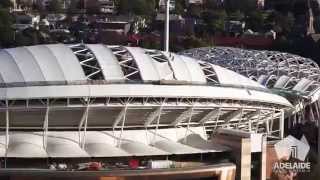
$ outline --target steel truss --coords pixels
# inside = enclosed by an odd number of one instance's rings
[[[200,65],[206,77],[208,83],[220,84],[219,83],[218,77],[214,69],[211,64],[208,63],[204,61],[199,61],[199,65]]]
[[[320,69],[316,62],[310,59],[305,58],[292,54],[273,51],[268,51],[248,50],[236,48],[222,47],[206,47],[204,48],[192,49],[181,52],[180,54],[222,66],[232,70],[257,81],[263,85],[270,88],[276,88],[288,91],[302,91],[305,96],[319,89],[320,85]],[[274,87],[277,83],[279,80],[278,87]],[[300,81],[302,87],[298,86]],[[280,81],[281,78],[282,84]]]
[[[172,57],[170,53],[169,56],[165,55],[162,51],[154,50],[145,50],[145,54],[149,55],[153,60],[157,62],[162,64],[163,65],[167,66],[168,69],[170,69],[170,71],[169,73],[164,75],[165,79],[176,80],[178,79],[175,76],[175,75],[171,62],[173,59],[173,55]]]
[[[118,60],[124,74],[125,79],[128,80],[142,80],[142,77],[141,77],[139,68],[136,63],[134,58],[132,55],[125,47],[121,46],[106,46],[111,49],[113,53],[116,57]]]
[[[71,127],[56,127],[50,126],[50,121],[53,117],[49,114],[58,109],[71,109],[80,107],[83,111],[81,117],[76,125],[78,130],[79,138],[78,143],[81,148],[85,150],[87,130],[94,130],[96,128],[89,125],[91,120],[90,111],[99,107],[107,110],[109,108],[120,108],[121,110],[113,121],[111,127],[98,127],[99,129],[108,128],[112,128],[114,132],[118,131],[116,138],[118,147],[121,147],[123,139],[123,131],[128,128],[155,129],[154,137],[152,142],[156,142],[158,128],[163,127],[173,127],[186,128],[185,141],[187,140],[188,130],[190,126],[203,126],[208,134],[212,134],[216,129],[225,127],[239,129],[249,132],[264,133],[269,137],[279,139],[283,138],[284,122],[284,113],[281,107],[276,107],[271,104],[231,100],[196,99],[194,98],[133,98],[129,97],[117,98],[105,97],[105,98],[49,99],[25,100],[10,100],[0,101],[0,113],[4,111],[5,117],[5,123],[0,129],[5,130],[5,146],[6,150],[5,163],[6,168],[7,156],[9,149],[10,131],[16,131],[20,128],[9,124],[14,124],[14,119],[10,115],[14,110],[27,111],[35,109],[40,109],[45,110],[43,117],[43,122],[39,124],[38,129],[43,129],[43,144],[45,151],[47,148],[48,131],[52,130],[73,128]],[[128,113],[133,110],[150,109],[150,112],[138,118],[145,118],[140,125],[136,126],[126,125],[132,120]],[[163,116],[170,112],[179,113],[177,117],[170,122],[163,122]],[[29,128],[21,127],[24,131]],[[34,130],[38,127],[30,127]],[[317,114],[319,118],[319,110]]]
[[[73,45],[69,46],[70,48],[78,59],[83,70],[88,80],[104,80],[105,78],[102,71],[102,68],[101,68],[99,63],[93,52],[84,44],[75,44],[77,45]]]

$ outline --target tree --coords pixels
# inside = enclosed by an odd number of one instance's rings
[[[69,7],[68,5],[68,11],[67,9],[68,13],[72,13],[70,14],[78,12],[81,8],[81,4],[80,0],[72,0],[70,3]]]
[[[93,0],[89,2],[91,3],[90,4],[88,3],[86,8],[86,12],[89,14],[99,14],[100,12],[100,4],[98,0]]]
[[[19,6],[20,6],[24,8],[24,7],[28,8],[32,8],[34,4],[31,0],[18,0],[16,1],[18,5]]]
[[[60,12],[62,9],[62,4],[61,0],[51,0],[49,3],[48,8],[47,6],[48,11],[53,12]]]
[[[186,12],[184,10],[186,9],[185,5],[185,1],[183,0],[176,0],[175,3],[175,8],[174,13],[182,15]]]
[[[208,0],[206,1],[205,2],[204,8],[205,7],[207,9],[212,9],[210,10],[217,9],[220,7],[221,3],[218,2],[218,0]]]
[[[257,32],[262,31],[264,30],[265,22],[265,17],[262,11],[253,11],[249,13],[246,19],[246,27]]]
[[[119,13],[123,14],[127,14],[144,15],[149,16],[153,14],[155,11],[156,4],[155,0],[119,0],[117,4]]]
[[[13,6],[12,2],[9,0],[0,0],[0,8],[9,8]]]
[[[8,10],[6,9],[0,9],[0,46],[5,47],[7,47],[11,45],[12,44],[14,32],[12,28],[13,20],[13,19]]]
[[[190,5],[188,9],[188,14],[190,14],[190,16],[199,18],[201,15],[202,8],[200,6],[196,5]]]
[[[257,10],[257,1],[255,0],[224,0],[224,6],[228,13],[229,12],[233,12],[239,10],[242,12],[247,13],[251,13],[249,12]]]
[[[228,16],[229,19],[235,21],[242,21],[244,19],[245,15],[239,10],[238,10],[234,12],[230,12]]]
[[[293,14],[289,12],[290,13],[283,13],[275,11],[266,18],[265,23],[266,24],[268,25],[275,31],[279,34],[287,35],[288,34],[291,32],[294,25],[295,19]]]
[[[213,33],[219,31],[224,31],[225,20],[227,19],[227,15],[225,10],[216,10],[214,11],[206,11],[201,15],[203,20],[205,23],[207,27],[207,31],[210,33]]]

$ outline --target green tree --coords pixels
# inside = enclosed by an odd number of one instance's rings
[[[117,4],[119,13],[124,14],[129,14],[144,15],[148,15],[146,16],[152,15],[155,11],[156,4],[155,0],[119,0]]]
[[[0,8],[9,8],[13,6],[12,2],[9,0],[0,0]]]
[[[225,9],[229,12],[233,12],[239,10],[242,12],[247,13],[251,13],[249,12],[257,10],[257,1],[255,0],[224,0],[224,5]]]
[[[69,6],[67,11],[69,12],[67,13],[72,13],[70,14],[78,12],[81,8],[81,5],[80,0],[72,0]]]
[[[62,4],[61,0],[51,0],[49,3],[48,7],[47,8],[49,12],[60,12],[62,9]]]
[[[176,0],[175,3],[175,8],[174,13],[182,15],[185,14],[185,9],[186,9],[185,5],[185,1],[183,0]]]
[[[42,36],[41,37],[41,32],[33,28],[28,28],[16,34],[15,41],[15,45],[18,46],[28,46],[40,44],[44,43],[48,43],[49,42],[44,42],[44,40]]]
[[[192,16],[193,17],[197,17],[197,18],[201,17],[202,9],[200,6],[196,5],[190,5],[188,8],[188,14]]]
[[[253,11],[249,13],[246,19],[246,27],[252,30],[259,32],[264,30],[265,22],[265,18],[266,18],[263,12],[261,11]]]
[[[278,33],[285,34],[287,34],[291,32],[294,25],[295,19],[293,14],[291,13],[283,14],[279,12],[275,11],[267,18],[266,22],[271,25],[274,30]]]
[[[33,2],[30,0],[18,0],[16,1],[18,5],[23,7],[32,8],[33,6]]]
[[[240,10],[238,10],[234,12],[230,12],[228,15],[228,18],[231,20],[236,21],[240,21],[244,20],[245,16]]]
[[[218,4],[217,0],[206,0],[205,3],[204,7],[207,9],[212,9],[210,10],[217,9],[219,8],[219,2]]]
[[[207,31],[210,33],[213,33],[219,31],[224,31],[224,28],[225,22],[227,18],[227,14],[225,10],[217,10],[213,11],[207,11],[202,14],[202,18],[204,21],[207,27]]]
[[[10,15],[9,10],[5,9],[0,9],[0,46],[5,47],[7,47],[11,45],[12,44],[14,32],[12,28],[13,20],[12,16]]]

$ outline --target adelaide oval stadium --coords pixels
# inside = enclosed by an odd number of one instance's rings
[[[81,161],[85,158],[111,158],[144,157],[166,159],[173,156],[200,155],[232,151],[228,144],[211,137],[226,134],[246,136],[252,134],[262,134],[269,138],[280,139],[284,136],[284,121],[286,114],[294,109],[294,103],[258,82],[228,69],[213,61],[200,60],[177,54],[135,47],[111,46],[96,44],[78,44],[74,45],[52,44],[0,50],[0,156],[5,167],[16,167],[15,161],[24,161],[24,166],[35,166],[33,162],[42,161],[46,163],[63,159],[66,164],[76,161]]]

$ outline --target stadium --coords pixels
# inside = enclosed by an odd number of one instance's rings
[[[195,59],[177,54],[134,47],[112,46],[97,44],[78,44],[74,45],[52,44],[0,50],[0,126],[2,130],[0,141],[0,156],[3,160],[2,165],[7,168],[15,168],[23,161],[23,167],[43,168],[53,161],[62,161],[66,163],[83,162],[85,158],[118,158],[141,157],[167,159],[173,156],[202,155],[233,151],[227,143],[221,143],[221,139],[211,137],[215,135],[241,136],[250,138],[252,134],[260,134],[272,139],[282,139],[284,135],[285,117],[294,110],[294,103],[256,81],[251,76],[245,77],[243,72],[235,69],[240,74],[222,67],[220,62]],[[250,145],[249,151],[262,152],[261,145]],[[305,91],[314,92],[313,83]],[[300,82],[292,90],[299,90]]]

